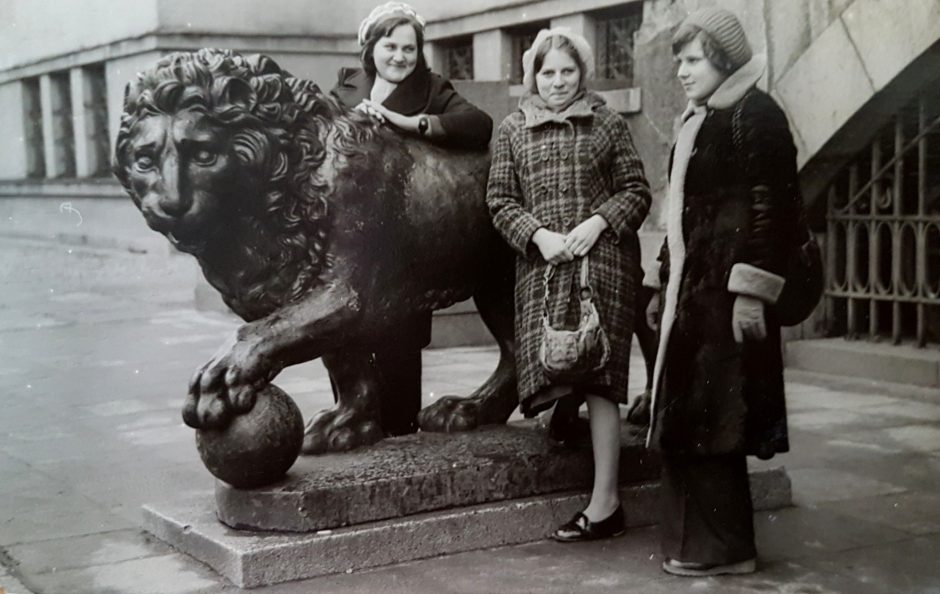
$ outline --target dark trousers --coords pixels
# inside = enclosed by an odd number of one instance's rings
[[[381,404],[380,410],[382,427],[388,435],[402,435],[415,432],[418,428],[417,416],[422,404],[421,379],[422,373],[422,356],[421,347],[413,343],[407,343],[400,346],[387,343],[381,346],[376,346],[373,354],[380,374]]]
[[[381,419],[382,427],[388,435],[404,435],[418,430],[417,416],[422,406],[422,348],[430,343],[431,336],[432,312],[420,312],[405,319],[373,345],[373,355],[379,374],[381,401]]]
[[[699,456],[683,456],[662,452],[662,480],[660,529],[663,555],[679,561],[715,565],[736,563],[756,557],[753,522],[753,510],[745,455]]]

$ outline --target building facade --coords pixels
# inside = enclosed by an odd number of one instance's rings
[[[670,40],[675,27],[691,9],[718,4],[739,14],[756,52],[766,53],[769,65],[761,86],[772,93],[788,114],[798,147],[804,199],[826,248],[828,297],[816,316],[792,336],[837,335],[935,346],[940,340],[940,131],[940,4],[935,0],[544,0],[412,0],[412,5],[428,20],[426,54],[433,69],[454,80],[460,91],[489,111],[497,121],[513,109],[521,92],[521,55],[540,28],[565,25],[584,35],[595,47],[597,70],[592,86],[627,118],[655,193],[655,208],[644,229],[645,254],[650,257],[661,233],[667,157],[685,101],[675,80]],[[248,0],[195,3],[178,0],[6,1],[13,13],[0,36],[0,190],[0,233],[93,240],[103,237],[149,249],[166,249],[163,239],[149,232],[109,175],[109,160],[127,80],[169,52],[211,46],[268,54],[293,73],[331,88],[338,67],[357,64],[356,28],[378,0],[347,0],[341,10],[326,0],[278,0],[264,5]],[[86,213],[82,229],[55,210],[64,201]]]

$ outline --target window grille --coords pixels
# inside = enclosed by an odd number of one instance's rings
[[[909,339],[922,348],[929,343],[940,343],[940,89],[932,88],[901,109],[865,150],[858,154],[829,188],[827,210],[826,298],[827,317],[831,334],[843,334],[849,339],[890,340],[895,344]]]
[[[632,85],[634,66],[634,35],[641,25],[642,19],[642,3],[635,3],[618,7],[615,12],[599,14],[595,17],[596,29],[596,78],[621,81]]]
[[[474,59],[472,37],[471,39],[461,40],[444,46],[445,76],[452,80],[472,80],[474,76],[473,61]]]

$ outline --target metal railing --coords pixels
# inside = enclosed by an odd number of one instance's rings
[[[940,342],[940,106],[934,92],[923,94],[896,114],[892,122],[872,142],[868,150],[862,151],[831,186],[828,194],[826,268],[826,316],[831,334],[844,334],[847,338],[889,339],[895,344],[911,339],[920,347]]]

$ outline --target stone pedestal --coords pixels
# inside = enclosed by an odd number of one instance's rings
[[[205,500],[184,502],[165,508],[144,507],[145,526],[152,534],[210,566],[239,587],[253,587],[470,550],[542,540],[586,504],[592,476],[592,461],[590,447],[571,449],[549,443],[544,431],[527,422],[506,426],[495,426],[464,434],[420,434],[390,439],[354,453],[302,458],[283,481],[271,487],[242,491],[218,483],[215,503]],[[624,424],[621,458],[621,496],[629,527],[655,523],[659,472],[657,456],[643,447],[644,430]],[[790,505],[790,483],[783,468],[751,473],[755,509],[771,509]]]

